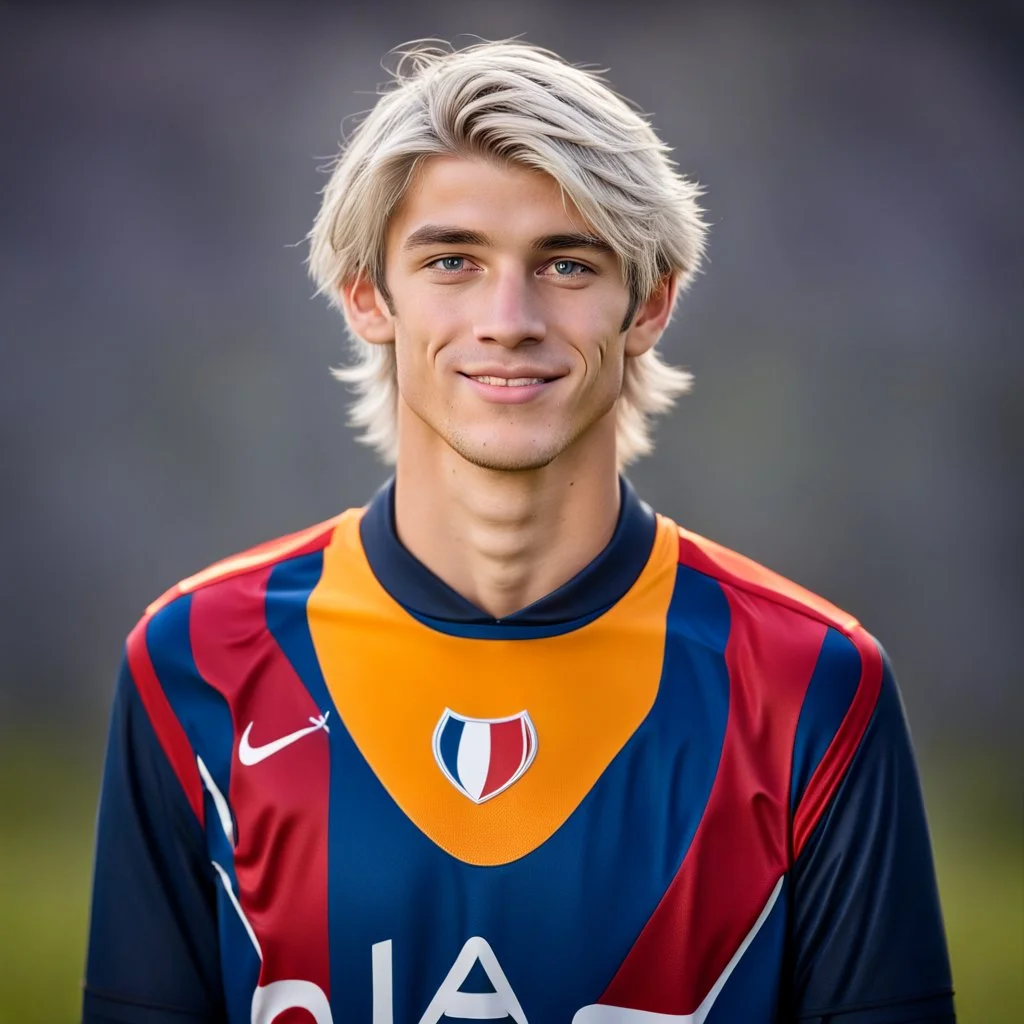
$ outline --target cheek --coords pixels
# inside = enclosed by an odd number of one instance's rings
[[[577,347],[586,368],[588,377],[599,378],[603,381],[613,382],[622,377],[624,354],[624,336],[616,331],[618,324],[610,328],[607,318],[594,318],[587,333],[579,335],[580,341]]]
[[[452,297],[429,290],[422,292],[411,290],[395,301],[396,316],[395,320],[396,346],[399,351],[399,362],[432,363],[437,356],[445,350],[451,341],[459,336],[459,325],[461,321],[459,310]]]
[[[418,382],[422,380],[422,343],[403,316],[395,319],[395,354],[397,383],[400,393],[406,397],[416,391]]]
[[[626,308],[617,296],[608,296],[591,291],[578,293],[580,301],[576,302],[559,317],[558,333],[570,340],[585,362],[589,372],[606,372],[609,362],[621,361],[624,353],[625,334],[621,330]]]
[[[613,405],[621,393],[624,375],[624,368],[621,353],[617,358],[613,357],[606,351],[605,360],[600,373],[599,382],[594,390],[600,397],[601,404]]]
[[[395,349],[398,390],[406,404],[425,415],[429,407],[437,407],[438,403],[450,404],[451,397],[446,395],[449,386],[448,375],[445,371],[446,361],[451,348],[444,343],[445,336],[437,331],[437,322],[428,316],[398,317],[395,323]]]

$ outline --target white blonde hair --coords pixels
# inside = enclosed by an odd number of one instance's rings
[[[630,310],[622,329],[668,274],[675,278],[681,291],[694,275],[703,253],[706,228],[697,199],[701,189],[676,171],[667,149],[644,118],[607,86],[598,73],[569,65],[553,53],[520,41],[480,42],[458,51],[436,41],[419,41],[393,51],[399,56],[389,87],[342,148],[323,193],[322,204],[309,234],[309,270],[320,291],[342,310],[341,287],[362,274],[370,278],[390,304],[384,273],[386,227],[420,162],[433,155],[481,155],[549,173],[596,232],[617,253],[630,293]],[[365,343],[347,325],[355,362],[333,372],[358,394],[349,414],[362,439],[391,463],[397,456],[397,368],[394,346]],[[653,348],[641,356],[626,358],[622,390],[616,405],[617,458],[620,467],[651,450],[649,416],[669,410],[676,397],[690,389],[691,374],[666,364]]]

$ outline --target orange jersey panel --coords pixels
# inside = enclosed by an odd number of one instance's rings
[[[388,793],[423,833],[459,860],[484,866],[514,861],[539,847],[566,821],[650,711],[657,694],[662,668],[666,617],[676,575],[678,542],[675,524],[659,518],[656,540],[646,567],[628,593],[604,615],[575,631],[528,642],[465,639],[440,633],[421,624],[389,596],[374,577],[359,544],[359,512],[343,516],[325,553],[322,575],[308,602],[308,619],[317,656],[333,700],[350,735]],[[485,804],[472,804],[447,781],[436,766],[429,737],[447,708],[466,716],[495,719],[528,710],[540,738],[534,763],[516,784]]]

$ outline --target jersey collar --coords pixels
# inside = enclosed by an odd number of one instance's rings
[[[420,620],[444,628],[443,624],[488,627],[541,627],[556,627],[593,619],[616,603],[636,581],[650,557],[656,531],[656,517],[648,505],[640,500],[624,477],[620,477],[620,511],[616,528],[607,546],[582,570],[555,591],[507,617],[496,620],[457,592],[419,561],[403,546],[396,533],[394,509],[394,479],[389,480],[374,496],[360,522],[359,531],[364,553],[377,580],[390,596]]]

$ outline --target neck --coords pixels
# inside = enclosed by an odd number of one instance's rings
[[[612,444],[610,453],[595,452],[592,444],[586,453],[570,450],[542,469],[516,472],[489,470],[473,465],[446,446],[434,458],[398,458],[395,487],[395,520],[398,537],[413,556],[465,598],[496,619],[504,618],[549,594],[573,577],[601,552],[613,535],[619,511],[619,487]]]

